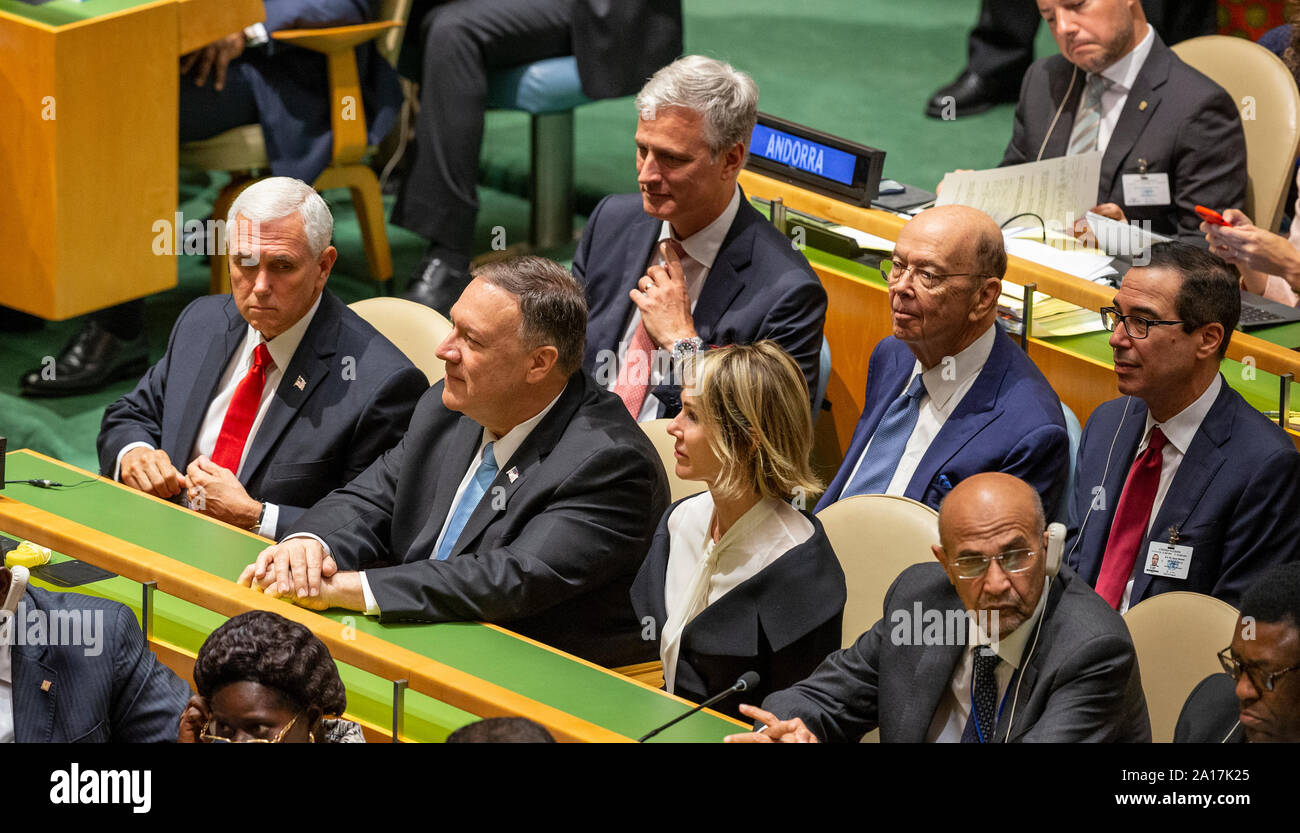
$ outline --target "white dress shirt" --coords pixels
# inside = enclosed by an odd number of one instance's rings
[[[266,340],[252,325],[247,325],[245,336],[225,368],[204,416],[188,461],[171,461],[183,473],[188,464],[203,454],[211,457],[228,410],[236,390],[251,368],[256,347],[265,342],[273,364],[266,370],[259,408],[248,435],[235,476],[239,479],[245,461],[282,378],[320,304],[320,296],[302,318],[274,339]],[[273,537],[278,519],[278,505],[267,502],[261,523],[256,531],[265,537]],[[132,442],[119,451],[114,473],[114,480],[120,480],[121,460],[126,453],[136,447],[154,448],[149,443]]]
[[[1180,464],[1208,412],[1217,398],[1223,384],[1221,375],[1216,374],[1212,382],[1198,398],[1178,414],[1163,423],[1157,423],[1148,410],[1143,437],[1134,458],[1143,453],[1149,444],[1152,428],[1159,425],[1167,440],[1161,452],[1161,469],[1159,483],[1147,525],[1147,535],[1151,534],[1152,526],[1159,512]],[[1145,553],[1139,552],[1125,589],[1118,609],[1121,614],[1127,611],[1135,579],[1146,563]]]
[[[740,191],[738,185],[728,205],[714,221],[696,233],[679,241],[689,259],[682,261],[683,273],[689,295],[691,312],[693,313],[705,281],[726,236],[739,210]],[[619,344],[619,356],[625,355],[625,345],[630,344],[643,315],[634,303],[632,316]],[[645,399],[637,422],[658,419],[661,409],[661,402],[650,392]],[[666,375],[659,363],[651,362],[650,388],[664,383]],[[646,265],[646,272],[652,266],[665,264],[656,245]],[[673,238],[670,221],[664,220],[661,225],[659,241]],[[617,381],[616,375],[606,387],[612,391]]]
[[[926,392],[922,397],[918,419],[885,494],[903,496],[915,472],[934,439],[973,385],[988,359],[996,339],[1000,335],[997,325],[993,324],[973,342],[955,356],[952,362],[942,361],[928,370],[922,371],[920,361],[915,362],[912,372],[895,396],[901,395],[911,383],[912,378],[920,372]],[[851,483],[862,463],[871,452],[870,440],[845,483]]]
[[[768,566],[792,548],[809,540],[814,532],[814,525],[792,506],[777,498],[761,499],[734,523],[715,544],[712,535],[715,504],[710,492],[706,491],[679,504],[667,521],[670,547],[665,579],[665,599],[666,619],[659,642],[666,690],[673,693],[681,637],[686,625],[706,607]],[[695,599],[694,586],[702,569],[707,569],[707,589]]]
[[[489,441],[494,443],[492,453],[499,470],[505,465],[536,427],[552,409],[564,391],[562,391],[533,417],[517,425],[499,439],[486,426],[482,430],[481,440],[457,489],[437,539],[427,557],[434,558],[439,550],[450,522],[464,493],[471,482],[481,463],[482,451]],[[377,615],[381,612],[368,582],[366,571],[361,571],[360,575],[365,603],[365,614]],[[299,533],[288,537],[315,537],[329,553],[329,546],[317,536],[306,533]]]
[[[1135,48],[1100,74],[1108,83],[1103,89],[1101,96],[1101,116],[1099,128],[1097,149],[1104,154],[1118,122],[1129,94],[1151,50],[1154,40],[1154,28],[1148,24],[1146,36]],[[1085,99],[1081,97],[1075,119],[1077,124]],[[1085,80],[1090,79],[1094,73],[1087,73]]]
[[[956,667],[948,688],[938,706],[926,737],[927,742],[959,743],[971,714],[971,696],[974,650],[982,645],[992,643],[983,634],[977,622],[969,624],[967,644]],[[997,699],[1000,713],[993,716],[995,728],[1002,708],[1006,703],[1006,694],[1014,673],[1020,668],[1026,647],[1044,611],[1051,587],[1051,578],[1047,577],[1037,606],[1031,616],[1010,634],[1003,637],[997,643],[997,654],[1003,660],[994,671],[997,688]],[[993,738],[986,738],[985,742],[992,742]]]

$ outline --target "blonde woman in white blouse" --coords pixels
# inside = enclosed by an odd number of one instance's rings
[[[665,513],[632,590],[632,602],[646,637],[658,640],[667,690],[697,702],[728,688],[747,670],[759,673],[759,686],[744,693],[747,702],[760,702],[765,694],[805,678],[839,643],[845,588],[843,573],[819,522],[808,513],[822,487],[809,466],[812,426],[806,382],[796,362],[772,340],[701,352],[683,386],[682,410],[667,429],[676,439],[676,474],[683,479],[704,481],[709,490],[674,503]],[[723,701],[718,707],[738,715],[738,698]]]

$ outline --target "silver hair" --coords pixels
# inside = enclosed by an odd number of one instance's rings
[[[286,217],[296,210],[301,218],[312,257],[318,257],[329,246],[333,228],[333,218],[328,206],[312,186],[300,180],[289,177],[270,177],[256,182],[241,192],[231,205],[226,219],[228,236],[232,236],[236,214],[256,223],[271,222]]]
[[[681,58],[657,71],[638,93],[635,102],[640,118],[651,121],[658,110],[671,107],[681,107],[696,112],[702,117],[706,141],[714,158],[739,142],[747,144],[757,119],[758,87],[750,76],[726,63],[700,55],[689,55]]]

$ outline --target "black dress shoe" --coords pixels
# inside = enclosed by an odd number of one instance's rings
[[[1000,103],[1015,102],[1018,98],[1018,90],[994,82],[977,74],[966,68],[954,81],[936,91],[927,103],[926,115],[933,118],[946,119],[955,119],[983,112]]]
[[[23,375],[20,384],[22,394],[29,396],[65,396],[93,392],[114,381],[141,376],[148,367],[147,338],[143,332],[136,338],[128,341],[118,338],[92,318],[73,336],[51,366],[46,364]]]
[[[403,294],[404,298],[430,307],[447,317],[451,307],[471,281],[468,269],[454,267],[446,256],[426,255],[415,272],[415,276]]]

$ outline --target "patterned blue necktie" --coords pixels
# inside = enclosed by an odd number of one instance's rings
[[[493,453],[494,443],[490,442],[483,449],[480,464],[471,481],[467,486],[455,508],[436,555],[436,560],[444,560],[448,558],[466,523],[485,493],[488,487],[495,480],[498,470],[498,465]]]
[[[890,404],[872,437],[861,465],[841,494],[841,498],[862,494],[881,494],[888,488],[919,417],[921,399],[927,393],[920,373],[913,377],[906,391]]]
[[[997,687],[995,671],[1002,659],[995,653],[985,653],[988,647],[980,646],[974,652],[973,685],[973,710],[963,731],[961,742],[966,743],[992,742],[997,710]]]

